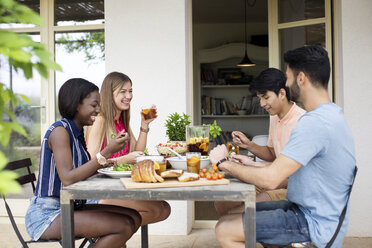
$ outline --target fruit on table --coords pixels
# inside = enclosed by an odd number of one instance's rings
[[[204,177],[208,180],[216,180],[224,178],[225,174],[224,173],[219,171],[218,167],[213,163],[209,169],[203,168],[199,175],[200,177]]]
[[[189,153],[190,152],[201,152],[203,156],[208,154],[209,146],[209,140],[210,139],[199,136],[200,137],[194,137],[188,138],[187,143]]]

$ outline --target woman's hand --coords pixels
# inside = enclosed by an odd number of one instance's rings
[[[144,128],[148,128],[149,124],[150,123],[156,119],[157,117],[157,110],[156,105],[152,105],[152,108],[155,109],[155,114],[156,114],[154,118],[148,119],[146,120],[144,117],[144,113],[143,115],[142,111],[140,112],[141,118],[141,127]]]
[[[248,149],[249,146],[251,142],[242,132],[238,131],[234,131],[233,133],[232,131],[233,142],[240,147],[247,149]]]
[[[111,155],[123,149],[128,141],[130,140],[130,135],[123,130],[117,134],[114,138],[112,138],[106,147]]]
[[[126,163],[132,164],[136,163],[136,158],[140,156],[142,156],[145,154],[141,151],[135,151],[130,153],[126,155],[125,154],[125,159]]]

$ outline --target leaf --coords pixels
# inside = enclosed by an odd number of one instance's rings
[[[4,147],[7,146],[8,143],[10,138],[11,131],[11,127],[8,125],[6,124],[9,124],[2,121],[0,121],[0,141],[1,143]]]
[[[49,72],[47,68],[44,64],[40,63],[37,63],[35,66],[35,67],[42,77],[47,78],[48,78],[49,74]]]
[[[0,170],[0,194],[5,195],[8,193],[17,193],[21,192],[22,189],[18,182],[15,180],[18,176],[18,174],[12,171],[6,170]]]
[[[0,170],[4,168],[8,162],[7,158],[6,158],[1,150],[0,151]]]

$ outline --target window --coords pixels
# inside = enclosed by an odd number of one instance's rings
[[[41,139],[50,125],[59,117],[56,99],[60,86],[69,78],[82,77],[100,86],[104,77],[104,0],[78,0],[74,1],[56,0],[19,0],[17,1],[28,6],[40,15],[46,25],[41,27],[33,25],[12,23],[13,24],[0,24],[0,28],[9,29],[18,33],[28,33],[35,40],[45,44],[50,53],[54,54],[56,62],[62,66],[62,72],[53,72],[48,79],[42,79],[35,71],[33,79],[26,80],[24,76],[10,68],[5,59],[0,57],[0,80],[17,93],[24,94],[30,98],[30,103],[24,106],[13,106],[19,122],[24,125],[28,133],[28,139],[13,133],[11,139],[9,147],[0,149],[7,149],[10,159],[15,159],[27,157],[31,157],[33,165],[38,169]]]

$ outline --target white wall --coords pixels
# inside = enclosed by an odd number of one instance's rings
[[[190,52],[187,41],[189,40],[188,19],[186,15],[187,0],[119,0],[106,0],[105,5],[105,21],[106,73],[117,71],[125,73],[132,79],[134,97],[131,103],[131,126],[137,138],[140,126],[140,111],[141,105],[156,104],[158,111],[158,118],[150,124],[150,129],[147,146],[152,154],[157,154],[155,145],[166,140],[164,123],[168,115],[175,112],[182,113],[191,108],[186,105],[190,102],[188,97],[189,75],[187,63]],[[149,227],[150,234],[187,234],[191,229],[191,202],[180,201],[178,202],[171,202],[172,214],[166,221]]]
[[[164,124],[167,116],[174,112],[186,112],[186,104],[187,75],[186,66],[186,31],[185,0],[161,0],[157,1],[145,0],[124,0],[120,1],[110,0],[105,2],[105,16],[106,22],[105,26],[106,48],[106,73],[116,70],[126,74],[133,80],[133,91],[134,97],[131,104],[131,124],[136,136],[138,136],[140,124],[140,111],[141,105],[156,104],[158,109],[158,118],[150,126],[148,145],[150,151],[156,152],[154,147],[157,143],[166,141]]]
[[[340,42],[340,52],[342,62],[339,68],[339,81],[340,85],[338,94],[341,94],[338,98],[340,102],[343,106],[345,115],[353,133],[356,149],[357,164],[359,169],[354,189],[351,198],[351,209],[348,236],[372,236],[372,168],[371,164],[372,144],[372,135],[371,131],[372,123],[372,85],[370,73],[371,73],[372,39],[372,23],[370,20],[372,5],[372,1],[368,0],[351,1],[347,0],[338,0],[337,4],[341,14],[337,23],[341,31],[336,39]]]

